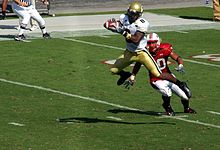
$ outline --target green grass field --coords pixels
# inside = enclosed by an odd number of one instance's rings
[[[0,69],[0,111],[1,115],[0,124],[0,150],[105,150],[202,150],[220,150],[220,124],[219,107],[220,87],[219,83],[220,79],[220,65],[219,61],[215,61],[211,61],[207,59],[194,59],[190,56],[209,54],[217,54],[219,60],[220,38],[220,30],[209,30],[191,30],[184,33],[176,32],[162,32],[158,33],[164,42],[170,42],[173,46],[176,52],[184,58],[185,64],[186,74],[183,76],[174,71],[175,65],[170,66],[176,76],[182,80],[187,80],[193,94],[190,104],[198,113],[197,115],[184,114],[182,106],[178,97],[174,95],[171,101],[174,109],[176,113],[176,117],[164,117],[163,112],[161,95],[154,90],[148,83],[148,74],[143,67],[138,75],[136,84],[129,91],[116,85],[118,77],[110,75],[109,65],[103,64],[103,61],[116,59],[121,54],[124,47],[124,39],[118,35],[77,37],[61,39],[57,38],[49,40],[37,39],[32,39],[30,43],[17,42],[13,41],[0,41],[1,52]],[[132,66],[126,69],[131,70]],[[216,112],[215,114],[209,112]]]

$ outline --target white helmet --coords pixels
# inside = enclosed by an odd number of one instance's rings
[[[160,44],[160,40],[159,36],[155,33],[151,33],[147,35],[147,44],[146,48],[151,51],[153,52],[156,48],[159,48]],[[149,43],[151,43],[152,42],[156,42],[156,47],[153,49],[149,48]]]
[[[155,33],[151,33],[147,35],[147,42],[157,42],[158,45],[160,45],[160,40],[159,36]]]

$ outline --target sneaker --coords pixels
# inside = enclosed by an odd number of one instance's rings
[[[133,74],[129,72],[125,72],[125,73],[122,77],[121,75],[117,82],[118,87],[119,86],[123,84],[123,83]]]
[[[196,114],[197,112],[191,108],[189,107],[186,109],[184,109],[184,113],[189,113]]]
[[[3,14],[0,18],[0,20],[5,20],[6,18],[5,14],[4,16]]]
[[[27,38],[24,36],[24,34],[16,36],[14,38],[15,41],[23,41]]]
[[[28,30],[33,31],[39,28],[38,27],[37,25],[32,25],[34,26],[30,26],[32,27]]]
[[[163,103],[162,105],[166,112],[166,115],[171,116],[175,116],[175,114],[171,106],[169,106],[171,105],[167,106]]]
[[[51,37],[50,34],[46,33],[44,35],[43,33],[43,38],[48,39],[52,38]]]

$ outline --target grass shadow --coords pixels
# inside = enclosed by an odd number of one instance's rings
[[[213,18],[207,18],[195,16],[179,16],[180,18],[187,19],[193,19],[198,20],[209,21],[213,21]]]
[[[0,38],[5,39],[14,39],[14,35],[0,35]]]
[[[112,110],[108,110],[108,112],[115,113],[115,114],[120,113],[130,113],[141,114],[153,116],[162,116],[160,115],[164,113],[162,112],[148,111],[143,111],[135,110],[121,109],[110,109]]]
[[[14,29],[18,26],[13,25],[0,25],[0,29]]]
[[[175,123],[171,123],[162,121],[148,122],[150,123],[144,122],[132,122],[120,121],[116,120],[104,119],[95,118],[81,117],[71,117],[69,118],[63,118],[57,119],[58,122],[63,123],[105,123],[120,124],[136,125],[151,124],[164,124],[175,125]]]
[[[68,123],[72,123],[70,122],[75,123],[101,123],[99,122],[108,123],[125,124],[147,124],[144,122],[130,122],[120,121],[105,119],[94,118],[82,117],[72,117],[68,118],[63,118],[56,120],[59,122]]]

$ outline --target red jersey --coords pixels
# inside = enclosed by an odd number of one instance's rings
[[[157,48],[156,52],[152,53],[151,54],[158,65],[161,71],[164,73],[166,72],[167,73],[171,73],[171,72],[168,66],[167,62],[170,55],[173,50],[172,45],[168,43],[161,43],[159,48]],[[152,74],[149,71],[150,81],[150,82],[157,81],[157,80],[161,80],[160,78],[156,77]]]

